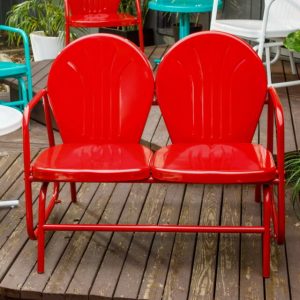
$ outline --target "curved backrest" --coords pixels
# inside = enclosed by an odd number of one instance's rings
[[[268,26],[274,30],[281,30],[287,28],[291,30],[296,30],[300,29],[300,0],[275,0],[270,7],[268,19]],[[265,0],[266,3],[271,0]]]
[[[103,34],[94,34],[79,39],[66,47],[55,60],[51,68],[48,79],[48,91],[50,104],[64,143],[90,143],[139,142],[153,99],[154,81],[150,64],[142,52],[133,44],[125,39],[115,35]]]
[[[266,75],[262,62],[250,46],[241,40],[228,34],[216,32],[203,32],[191,35],[174,45],[164,57],[158,68],[156,83],[157,98],[172,141],[174,143],[188,143],[247,142],[251,142],[265,100],[267,89]]]
[[[68,0],[68,4],[72,15],[92,14],[105,13],[115,13],[119,10],[120,0]]]

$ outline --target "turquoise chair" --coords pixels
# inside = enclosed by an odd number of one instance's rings
[[[30,60],[29,42],[26,34],[23,30],[3,25],[0,25],[0,30],[15,33],[20,35],[22,39],[23,43],[25,59],[25,64],[10,62],[6,62],[0,61],[0,79],[11,78],[15,78],[18,82],[18,94],[19,96],[17,100],[9,102],[3,101],[2,102],[0,98],[0,104],[13,107],[21,111],[24,109],[28,102],[32,97],[32,80]]]

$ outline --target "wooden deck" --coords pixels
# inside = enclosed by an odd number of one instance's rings
[[[36,274],[36,242],[27,239],[25,223],[24,192],[22,169],[21,131],[0,138],[0,196],[2,200],[17,198],[21,200],[18,208],[0,210],[0,293],[3,299],[17,298],[28,299],[221,299],[300,299],[300,222],[296,217],[290,202],[290,191],[287,191],[287,229],[286,244],[281,246],[272,245],[271,278],[264,281],[261,274],[261,237],[253,234],[196,234],[152,233],[56,232],[47,234],[45,274]],[[261,205],[254,203],[254,186],[228,186],[165,184],[78,184],[78,203],[70,205],[69,186],[62,185],[60,196],[62,203],[57,205],[51,217],[51,222],[90,223],[167,223],[196,224],[259,225],[261,221]],[[286,125],[286,152],[300,148],[300,87],[278,90],[284,106]],[[158,108],[153,106],[141,141],[155,150],[170,141]],[[34,157],[46,144],[44,125],[33,122],[31,130],[33,144],[32,153]],[[44,62],[33,65],[34,90],[44,87],[51,62]],[[255,141],[265,143],[265,111],[255,135]],[[158,58],[168,49],[164,46],[146,48],[151,61]],[[288,64],[284,62],[276,64],[277,78],[290,77]],[[38,190],[37,184],[33,192],[36,201]]]

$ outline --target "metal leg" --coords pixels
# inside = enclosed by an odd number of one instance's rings
[[[39,196],[39,212],[37,237],[38,241],[38,260],[37,267],[38,273],[44,273],[44,269],[45,251],[45,232],[43,227],[45,223],[45,212],[46,198],[48,183],[44,182],[42,185]]]
[[[293,75],[297,74],[295,63],[293,57],[293,53],[289,51],[289,56],[291,68],[292,74],[295,74]]]
[[[257,184],[255,190],[255,201],[258,203],[262,202],[261,201],[261,184]]]
[[[179,39],[181,39],[189,35],[190,31],[190,18],[189,13],[180,13],[179,16]]]
[[[71,195],[71,201],[73,202],[77,202],[77,197],[76,193],[77,195],[76,187],[76,183],[72,182],[70,183]]]
[[[270,229],[271,210],[270,191],[270,186],[264,186],[264,202],[263,209],[264,207],[263,216],[263,222],[265,230],[263,234],[263,277],[268,278],[270,275]]]
[[[270,48],[268,47],[265,48],[266,54],[266,66],[267,74],[268,86],[271,86],[272,85],[271,72],[270,54]]]

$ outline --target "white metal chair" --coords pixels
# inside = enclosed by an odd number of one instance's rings
[[[266,66],[268,82],[268,86],[281,87],[291,86],[293,85],[300,84],[300,80],[276,83],[272,83],[271,72],[271,64],[277,61],[280,56],[280,49],[283,44],[283,39],[290,33],[300,29],[300,0],[265,0],[265,6],[262,20],[236,19],[217,19],[218,0],[214,0],[211,22],[211,30],[215,30],[230,33],[244,39],[257,42],[257,46],[253,47],[257,50],[259,56],[262,58],[265,49]],[[289,51],[289,56],[291,65],[292,73],[297,74],[292,52]],[[270,56],[270,47],[276,47],[276,52],[275,56],[271,61]]]

